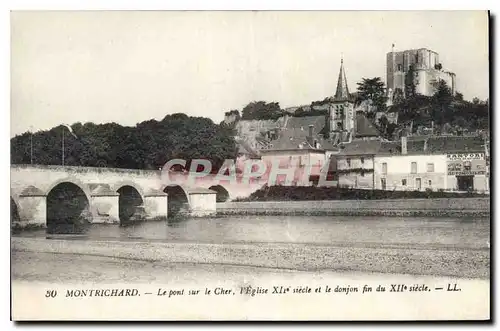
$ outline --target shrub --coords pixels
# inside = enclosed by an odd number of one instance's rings
[[[253,193],[247,198],[240,198],[235,201],[285,201],[289,200],[298,201],[329,200],[366,200],[391,199],[454,198],[483,197],[486,195],[472,192],[465,193],[451,192],[444,192],[444,190],[434,191],[430,189],[423,191],[398,191],[376,190],[368,190],[338,187],[324,187],[306,186],[302,187],[286,186],[274,186],[268,187],[266,186]]]

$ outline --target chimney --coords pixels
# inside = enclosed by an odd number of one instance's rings
[[[312,138],[313,136],[314,126],[315,125],[311,124],[309,126],[309,137]]]
[[[401,139],[401,153],[403,154],[407,154],[407,138],[406,136],[402,136]]]

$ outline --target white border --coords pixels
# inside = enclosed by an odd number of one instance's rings
[[[170,1],[138,1],[124,0],[78,1],[58,0],[46,1],[27,0],[23,1],[1,1],[2,9],[0,19],[0,36],[3,46],[1,56],[2,69],[1,92],[2,112],[0,122],[3,127],[1,131],[5,137],[5,152],[1,154],[2,162],[5,166],[5,170],[2,174],[2,180],[5,194],[10,184],[9,174],[10,170],[10,144],[6,145],[10,138],[10,19],[9,14],[10,10],[473,10],[480,10],[491,9],[493,15],[500,13],[497,9],[499,1],[495,0],[456,1],[442,2],[430,0],[408,1],[359,1],[349,0],[330,2],[315,0],[302,1],[296,0],[283,1],[271,0],[245,1],[198,0]],[[10,321],[10,303],[9,299],[10,275],[10,223],[7,218],[4,222],[1,242],[4,246],[2,250],[3,258],[3,268],[2,278],[5,288],[2,309],[2,327],[12,328],[16,326]],[[6,195],[0,198],[3,211],[11,209]],[[36,328],[48,327],[52,329],[53,325],[40,325]],[[498,113],[495,117],[495,124],[500,121]],[[500,226],[496,225],[496,233]],[[497,87],[492,93],[497,93]],[[217,328],[221,325],[212,325]],[[99,325],[98,329],[105,328]],[[498,205],[492,202],[492,206]],[[491,111],[496,112],[496,108]]]

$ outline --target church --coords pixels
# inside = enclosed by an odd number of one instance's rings
[[[240,144],[241,156],[258,157],[267,162],[278,162],[283,167],[295,166],[300,169],[310,166],[312,182],[318,179],[321,171],[328,163],[333,175],[336,170],[339,161],[343,172],[338,177],[340,184],[352,185],[350,178],[357,175],[350,172],[350,166],[342,167],[343,161],[348,158],[352,159],[356,157],[352,152],[371,153],[376,147],[380,148],[382,139],[380,133],[374,124],[366,117],[364,112],[355,108],[355,97],[349,91],[343,59],[341,59],[339,73],[335,93],[320,105],[312,106],[314,110],[326,110],[326,115],[296,117],[287,115],[275,121],[239,121],[236,125],[238,133],[237,140]],[[367,167],[373,169],[373,157],[367,156],[363,161],[361,168]]]

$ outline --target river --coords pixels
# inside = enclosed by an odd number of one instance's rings
[[[230,216],[232,217],[192,218],[177,220],[146,222],[125,226],[113,224],[92,224],[84,232],[83,239],[94,240],[143,240],[173,242],[192,242],[221,244],[226,243],[297,243],[317,245],[346,244],[351,245],[412,245],[429,247],[434,246],[442,247],[447,246],[455,248],[483,249],[488,247],[490,238],[490,218],[443,218],[401,217],[303,216]],[[45,231],[41,230],[19,234],[23,236],[45,236]]]

